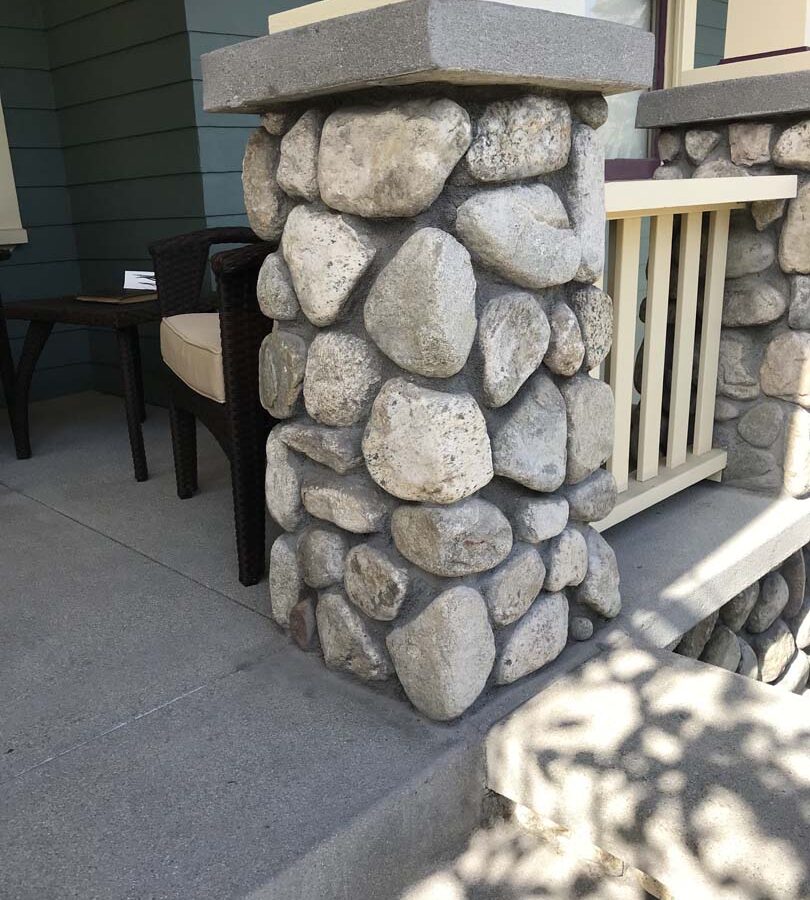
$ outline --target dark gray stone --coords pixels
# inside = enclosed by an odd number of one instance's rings
[[[747,634],[746,638],[755,652],[760,665],[761,680],[770,684],[777,680],[787,668],[796,653],[796,643],[790,630],[782,619],[778,619],[764,632],[757,634]]]
[[[508,684],[545,666],[562,652],[567,642],[569,606],[565,594],[542,592],[525,615],[514,624],[503,629],[497,634],[497,656],[494,668],[494,676],[497,684]]]
[[[617,500],[617,488],[614,476],[604,468],[600,468],[586,478],[574,485],[564,485],[561,489],[561,493],[568,502],[570,519],[580,522],[595,522],[605,518],[612,512]]]
[[[261,311],[271,319],[286,320],[294,320],[298,315],[300,308],[289,271],[281,252],[277,251],[267,256],[260,270],[257,285],[257,297]]]
[[[692,627],[681,639],[675,649],[675,653],[694,659],[699,658],[703,651],[712,633],[720,615],[719,611],[715,611]]]
[[[723,622],[734,632],[740,632],[759,598],[760,588],[758,580],[738,594],[724,605],[720,611],[720,616]]]
[[[599,20],[554,14],[543,10],[494,4],[480,0],[410,0],[320,22],[318,26],[286,31],[224,48],[202,56],[204,107],[207,112],[261,112],[287,101],[361,88],[369,84],[382,85],[446,82],[473,84],[511,83],[609,94],[648,87],[652,82],[654,41],[652,33]],[[538,52],[537,36],[542,34],[542,52]]]
[[[602,94],[593,94],[576,98],[571,105],[574,116],[587,125],[594,129],[599,129],[607,122],[609,111],[607,102]]]
[[[703,662],[723,668],[731,672],[736,672],[741,660],[741,651],[739,642],[735,633],[722,623],[718,623],[715,627],[704,648],[700,658]]]
[[[259,127],[249,136],[243,160],[242,179],[245,207],[250,225],[254,232],[264,240],[273,241],[280,237],[288,215],[293,206],[293,202],[281,188],[276,179],[276,172],[280,158],[279,139],[269,135],[265,129]]]
[[[784,278],[778,279],[772,276],[757,274],[727,280],[724,288],[723,311],[722,322],[724,326],[749,326],[767,324],[781,318],[788,306],[788,289]]]
[[[302,391],[307,357],[307,343],[298,335],[277,329],[262,340],[259,355],[259,393],[262,406],[276,419],[288,418],[294,414]]]
[[[758,634],[767,630],[782,613],[789,599],[789,590],[785,580],[778,572],[772,572],[765,576],[760,583],[759,596],[746,622],[745,627],[750,634]]]
[[[615,618],[621,610],[622,604],[619,588],[620,584],[619,569],[615,553],[609,543],[593,528],[587,526],[582,530],[587,548],[587,575],[573,593],[577,601],[605,618]]]
[[[550,329],[550,338],[544,360],[545,367],[555,374],[569,377],[577,373],[582,366],[586,350],[579,321],[571,308],[563,301],[557,301],[550,304],[547,313]]]
[[[304,524],[307,517],[301,501],[300,493],[303,470],[302,460],[297,457],[272,430],[267,439],[266,448],[265,500],[268,511],[274,520],[287,531],[294,531]]]
[[[787,584],[789,597],[783,612],[783,618],[790,620],[799,614],[804,598],[807,585],[805,559],[803,551],[799,549],[783,563],[778,571]]]
[[[787,199],[772,200],[756,201],[752,202],[750,207],[753,220],[758,231],[762,231],[769,226],[783,217],[787,204]]]
[[[539,366],[547,350],[550,334],[548,319],[535,297],[525,292],[513,292],[495,298],[488,302],[481,315],[479,324],[478,341],[484,365],[483,386],[485,401],[490,407],[499,407],[509,402],[527,379]]]
[[[751,175],[747,170],[736,165],[729,160],[725,159],[711,159],[701,164],[692,174],[693,179],[710,178],[747,177]]]
[[[325,663],[328,667],[345,671],[365,680],[376,681],[385,680],[393,674],[393,667],[386,649],[382,633],[353,606],[349,602],[343,591],[337,588],[330,588],[319,593],[316,611],[317,628]]]
[[[560,534],[550,539],[544,550],[546,568],[545,589],[550,592],[556,592],[568,587],[578,586],[583,582],[588,570],[588,548],[584,537],[580,531],[572,527],[566,527]]]
[[[307,421],[297,421],[277,426],[274,431],[278,438],[291,449],[303,454],[316,462],[327,466],[340,474],[344,474],[360,467],[363,462],[361,445],[362,435],[362,426],[336,428],[320,426]]]
[[[659,136],[657,144],[659,157],[663,163],[671,162],[679,158],[683,150],[683,139],[681,133],[670,131],[662,131]]]
[[[517,501],[511,516],[514,533],[517,540],[538,544],[561,533],[568,521],[569,511],[567,500],[560,496],[539,497],[533,496],[524,496]]]
[[[302,599],[306,590],[297,556],[297,535],[281,534],[273,543],[270,552],[268,577],[270,606],[274,620],[281,626],[288,627],[291,611]]]
[[[550,492],[560,487],[566,475],[566,409],[560,390],[546,373],[538,372],[530,380],[501,418],[491,426],[491,441],[494,472],[536,491]]]
[[[602,277],[604,269],[605,190],[604,185],[604,152],[602,144],[595,131],[587,125],[577,123],[573,129],[570,160],[566,173],[565,201],[573,229],[580,242],[581,262],[574,279],[580,282],[593,283]]]
[[[352,426],[367,415],[382,380],[382,365],[380,355],[373,345],[359,336],[347,332],[329,331],[318,333],[309,348],[303,387],[304,402],[309,415],[321,424],[329,426]]]
[[[698,128],[689,130],[685,133],[684,140],[685,149],[690,161],[695,165],[699,165],[704,162],[709,154],[719,143],[721,139],[721,134],[715,130]]]
[[[791,278],[791,295],[788,318],[788,323],[791,328],[799,330],[810,330],[810,276],[802,275],[796,275]]]
[[[524,544],[515,545],[509,557],[496,569],[486,575],[479,584],[479,589],[487,604],[492,621],[497,626],[506,626],[520,618],[528,609],[543,588],[546,575],[546,569],[540,554],[534,547]]]
[[[335,528],[322,525],[311,525],[304,529],[300,534],[297,546],[298,559],[304,582],[311,587],[321,589],[338,584],[343,580],[345,560],[349,547],[346,535]]]
[[[751,218],[740,215],[733,217],[729,233],[726,278],[731,279],[759,273],[771,266],[776,259],[776,244],[774,236],[769,233],[756,231]]]
[[[718,376],[718,393],[732,400],[755,400],[760,394],[759,379],[760,362],[762,350],[760,345],[748,333],[730,330],[724,330],[721,334],[720,342]]]
[[[379,488],[366,474],[340,475],[331,472],[321,471],[316,473],[309,473],[304,477],[301,489],[301,497],[304,507],[313,517],[328,521],[347,531],[357,534],[366,534],[380,531],[385,528],[394,503],[393,499]]]
[[[613,340],[613,323],[614,317],[612,300],[608,294],[598,288],[590,286],[574,292],[569,301],[572,310],[577,317],[585,350],[582,364],[586,371],[590,371],[602,363],[607,356]]]
[[[739,644],[740,654],[740,662],[737,668],[737,673],[753,680],[759,680],[760,676],[758,659],[754,651],[745,639],[738,635],[737,638]]]
[[[579,375],[561,382],[560,389],[565,405],[568,430],[565,484],[577,484],[601,466],[609,458],[613,445],[613,415],[614,405],[612,389],[606,383],[585,375]]]
[[[594,635],[594,625],[590,618],[583,616],[575,616],[570,619],[569,626],[569,635],[572,640],[579,641],[587,641]]]
[[[784,422],[784,417],[781,406],[775,401],[766,400],[753,406],[743,414],[738,423],[737,428],[741,437],[754,447],[765,448],[771,447],[781,435]]]
[[[346,557],[344,581],[345,587],[350,600],[368,616],[381,621],[391,621],[397,616],[408,591],[410,580],[407,569],[396,562],[388,552],[368,544],[362,544],[353,548]]]

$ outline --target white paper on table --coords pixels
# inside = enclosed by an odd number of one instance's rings
[[[155,276],[154,272],[144,271],[125,271],[124,284],[124,290],[154,290],[156,286]]]

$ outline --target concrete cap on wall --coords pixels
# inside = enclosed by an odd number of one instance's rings
[[[611,94],[650,87],[654,63],[654,36],[649,32],[615,23],[483,0],[405,0],[392,4],[247,41],[203,55],[204,108],[208,112],[254,113],[308,98],[369,88],[433,83],[463,85],[507,84]]]
[[[792,72],[732,79],[650,92],[639,98],[636,123],[639,128],[661,128],[698,123],[730,121],[740,119],[772,118],[784,115],[799,115],[810,111],[810,71]]]

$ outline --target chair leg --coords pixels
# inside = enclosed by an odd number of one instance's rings
[[[179,407],[171,399],[169,409],[174,463],[178,498],[185,499],[191,498],[198,488],[196,419],[193,414]]]
[[[116,329],[123,383],[124,397],[133,464],[136,481],[141,482],[148,480],[148,469],[143,438],[141,409],[142,405],[142,396],[139,388],[138,353],[136,349],[138,342],[137,327]]]
[[[27,329],[14,383],[11,419],[17,459],[30,459],[31,453],[29,422],[29,395],[32,378],[38,360],[55,323],[39,321],[31,321]]]
[[[244,461],[232,463],[232,480],[237,551],[240,583],[247,586],[258,583],[265,575],[265,510],[264,487],[264,468],[253,461]]]

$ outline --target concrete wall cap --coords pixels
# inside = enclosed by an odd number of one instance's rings
[[[373,87],[432,83],[465,85],[509,84],[611,94],[649,87],[652,81],[655,42],[652,33],[610,22],[483,0],[404,0],[400,2],[243,42],[203,55],[204,108],[208,112],[255,113],[294,101]]]

